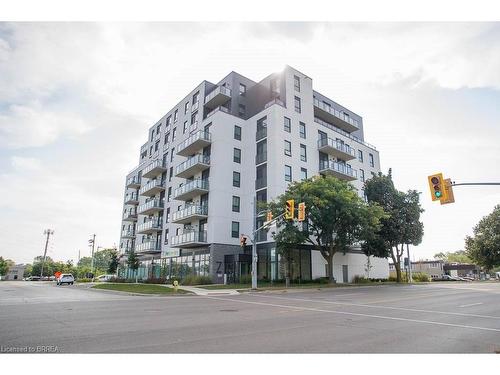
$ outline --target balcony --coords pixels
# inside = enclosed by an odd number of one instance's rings
[[[184,141],[177,146],[177,155],[184,156],[189,156],[193,154],[197,151],[211,144],[211,133],[201,130],[199,130],[191,135]]]
[[[205,205],[188,205],[190,206],[185,206],[185,208],[179,211],[174,212],[172,218],[172,222],[178,224],[183,224],[192,222],[194,220],[200,220],[204,219],[208,217],[208,207]]]
[[[139,206],[138,205],[137,213],[143,215],[150,215],[163,210],[164,204],[159,200],[157,198],[146,203]]]
[[[124,230],[123,232],[122,230],[121,237],[124,238],[134,238],[136,234],[134,230]]]
[[[162,223],[158,221],[159,220],[155,218],[154,220],[151,220],[141,224],[137,225],[137,233],[140,234],[150,234],[162,231]]]
[[[139,188],[141,184],[141,178],[137,177],[139,176],[134,176],[129,178],[128,178],[126,182],[126,188]]]
[[[128,193],[125,195],[124,204],[133,205],[137,205],[139,202],[138,194],[134,192],[135,193]]]
[[[123,215],[123,221],[136,221],[137,219],[137,208],[132,208],[127,210],[126,210]]]
[[[257,178],[255,181],[255,188],[256,190],[264,188],[267,186],[267,178]]]
[[[198,247],[207,245],[207,231],[200,232],[196,231],[189,231],[191,232],[186,232],[181,235],[177,236],[173,236],[171,239],[171,247],[184,248]]]
[[[156,195],[158,193],[165,190],[165,184],[163,181],[159,180],[151,180],[139,190],[139,195],[151,197]]]
[[[349,133],[359,130],[359,124],[357,120],[351,118],[347,115],[340,111],[322,102],[315,98],[313,102],[314,102],[314,115],[323,120],[333,124]]]
[[[188,178],[194,176],[194,175],[207,169],[210,167],[210,157],[202,154],[197,154],[176,167],[176,177],[184,178]]]
[[[141,243],[136,244],[135,247],[135,251],[138,253],[154,253],[159,252],[161,251],[161,247],[160,243],[154,240],[153,241],[149,241]]]
[[[205,97],[205,107],[212,109],[222,105],[231,99],[231,90],[223,86],[219,86]]]
[[[141,154],[147,151],[148,149],[149,142],[147,142],[141,146],[140,152]]]
[[[191,181],[187,182],[182,186],[174,190],[173,199],[184,201],[190,200],[191,199],[202,194],[208,193],[209,189],[209,184],[208,179],[196,179]]]
[[[222,106],[218,106],[220,107],[217,107],[208,113],[205,118],[207,118],[211,116],[217,112],[221,111],[227,113],[229,113],[229,111],[226,107]]]
[[[317,143],[318,143],[318,150],[334,156],[341,159],[346,160],[351,160],[356,158],[354,149],[353,149],[348,145],[338,141],[331,138],[320,138]]]
[[[267,137],[267,128],[262,128],[256,132],[256,142],[257,142],[266,137]]]
[[[255,162],[256,160],[256,165],[262,164],[263,163],[267,161],[267,152],[263,152],[261,153],[256,155]]]
[[[143,171],[142,176],[148,178],[153,178],[167,170],[167,167],[164,165],[163,160],[158,159],[160,160],[155,160],[148,165]]]
[[[352,181],[357,179],[357,172],[347,165],[332,161],[320,161],[319,169],[319,173],[325,175],[330,175],[338,178],[343,180]]]

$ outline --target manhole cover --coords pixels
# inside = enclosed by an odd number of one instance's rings
[[[236,312],[239,310],[233,309],[223,309],[218,311],[222,312]]]

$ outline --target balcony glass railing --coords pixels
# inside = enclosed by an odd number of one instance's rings
[[[201,130],[196,132],[191,135],[184,141],[177,146],[177,152],[179,152],[186,148],[192,144],[199,140],[203,140],[209,142],[211,142],[211,135],[210,133],[206,131]]]
[[[267,178],[257,178],[255,182],[255,187],[256,189],[260,189],[266,187],[267,185]]]
[[[154,199],[152,200],[139,206],[137,210],[138,213],[153,209],[153,208],[158,209],[163,209],[164,205],[163,202],[158,199]]]
[[[125,211],[123,215],[123,219],[132,218],[137,216],[137,209],[133,208],[135,209],[130,209]]]
[[[263,163],[267,161],[267,152],[263,152],[261,153],[256,155],[256,165]]]
[[[157,220],[150,220],[137,226],[137,232],[138,232],[149,230],[161,230],[162,228],[162,223]]]
[[[196,179],[186,183],[182,186],[174,190],[174,196],[173,194],[174,199],[177,197],[189,192],[193,190],[209,190],[209,184],[208,179]]]
[[[208,206],[204,205],[189,205],[184,208],[184,209],[177,211],[173,213],[173,221],[179,220],[193,215],[202,216],[200,215],[207,216],[208,214]]]
[[[189,231],[177,236],[172,237],[171,240],[171,246],[174,247],[180,245],[192,243],[206,243],[207,241],[207,232],[205,231],[200,232],[198,231]]]
[[[127,202],[138,201],[138,197],[137,193],[129,193],[131,194],[126,194],[124,201],[125,202]]]
[[[190,158],[176,167],[176,174],[178,174],[188,169],[197,164],[205,164],[209,165],[210,163],[210,157],[207,155],[198,154]]]
[[[152,251],[161,251],[161,245],[159,242],[155,241],[146,241],[148,242],[139,243],[135,245],[135,251],[139,252]]]
[[[123,230],[121,236],[124,237],[134,237],[135,235],[135,231],[133,230],[125,230],[124,232]]]
[[[258,141],[266,137],[267,137],[267,128],[262,128],[256,132],[256,141]]]
[[[331,138],[320,138],[317,143],[319,148],[326,147],[324,146],[329,146],[349,155],[355,157],[355,151],[348,145],[338,141]]]
[[[367,142],[366,142],[351,134],[335,126],[316,117],[314,119],[315,122],[332,130],[347,137],[352,140],[373,149],[374,150],[376,150],[376,147]]]
[[[150,181],[139,190],[139,194],[141,195],[146,192],[156,187],[160,188],[164,188],[165,187],[165,183],[163,181],[159,180],[153,180],[151,181]]]
[[[226,107],[222,106],[218,106],[220,107],[217,107],[213,110],[209,112],[206,116],[206,118],[210,117],[211,116],[217,112],[220,111],[227,113],[229,113],[229,111]]]
[[[134,176],[127,179],[126,184],[127,186],[132,185],[140,185],[141,181],[141,180],[138,176]]]
[[[145,175],[151,171],[156,168],[159,168],[166,169],[165,163],[161,159],[157,159],[150,163],[143,171],[143,175]]]
[[[219,86],[216,88],[205,97],[205,103],[209,102],[211,100],[218,95],[221,94],[225,95],[229,97],[231,96],[231,90],[224,86]]]
[[[319,169],[320,171],[329,170],[335,171],[342,174],[355,178],[357,178],[357,171],[351,168],[351,166],[347,164],[343,164],[333,161],[329,160],[327,161],[320,161]]]
[[[347,115],[340,111],[322,102],[315,98],[314,101],[314,106],[320,108],[324,111],[329,113],[338,118],[354,126],[359,129],[359,122],[356,120]]]

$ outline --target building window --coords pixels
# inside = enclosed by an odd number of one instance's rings
[[[188,124],[188,122],[186,121],[184,121],[183,128],[183,134],[185,134],[187,130]]]
[[[369,163],[371,167],[374,167],[374,159],[373,154],[370,153],[369,156]]]
[[[301,138],[305,139],[306,137],[306,130],[305,123],[301,122],[299,122],[299,133]]]
[[[161,124],[162,123],[158,124],[156,131],[157,134],[160,134],[161,130]]]
[[[294,104],[295,110],[297,113],[301,113],[301,101],[299,97],[295,96],[294,99]]]
[[[291,130],[291,120],[289,118],[285,117],[284,118],[284,131],[289,132],[290,134]]]
[[[171,149],[171,153],[170,162],[171,162],[173,161],[175,152],[175,148],[173,148]]]
[[[300,79],[299,77],[294,75],[294,87],[295,91],[300,92]]]
[[[169,228],[165,229],[164,236],[164,244],[168,244],[168,239],[169,229],[167,229]]]
[[[172,191],[172,187],[169,187],[168,189],[167,198],[167,202],[170,202],[171,200]]]
[[[196,92],[193,96],[192,101],[193,105],[197,104],[199,101],[199,92]]]
[[[171,124],[171,116],[168,116],[166,122],[166,127],[168,128]]]
[[[303,168],[301,168],[301,180],[303,180],[307,179],[307,169]]]
[[[360,178],[361,182],[364,182],[365,180],[365,174],[363,169],[359,169],[360,174]]]
[[[245,96],[246,90],[246,86],[244,84],[240,83],[239,86],[239,93],[241,96]]]
[[[285,181],[291,182],[292,180],[292,170],[291,166],[287,165],[285,165]]]
[[[167,144],[169,141],[170,136],[170,132],[169,132],[165,134],[165,139],[164,144]]]
[[[231,237],[234,238],[239,238],[239,222],[233,221],[232,220],[231,231]]]
[[[169,174],[169,183],[172,179],[173,175],[173,167],[170,167]]]
[[[240,197],[237,196],[233,196],[232,199],[232,211],[235,212],[240,212]]]
[[[240,140],[241,142],[241,127],[236,125],[234,127],[234,139],[236,140]]]
[[[170,208],[168,207],[166,211],[166,223],[170,222]]]
[[[177,122],[178,118],[178,109],[176,109],[174,113],[174,120],[173,118],[174,123]]]
[[[291,156],[291,142],[286,140],[284,140],[284,154],[288,156]]]
[[[358,160],[361,162],[363,162],[363,154],[362,150],[358,150]]]
[[[235,148],[234,147],[233,154],[233,161],[237,163],[241,163],[241,149]]]
[[[244,116],[246,112],[246,106],[242,104],[239,104],[239,116]]]
[[[161,141],[157,141],[155,144],[155,151],[158,151],[160,142]]]
[[[198,111],[194,112],[193,112],[191,116],[191,124],[194,124],[196,122],[196,118],[198,113]]]
[[[233,187],[240,187],[241,179],[241,174],[239,172],[233,171]]]
[[[300,160],[304,162],[307,162],[307,156],[306,145],[300,144]]]
[[[189,106],[189,102],[186,102],[184,108],[184,114],[187,114],[188,112]]]
[[[172,135],[172,142],[174,142],[176,137],[176,128],[173,128]]]

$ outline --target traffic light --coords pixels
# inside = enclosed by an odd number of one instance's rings
[[[240,238],[240,245],[241,247],[245,247],[246,245],[247,237],[243,235],[241,235]]]
[[[452,183],[451,179],[445,179],[445,190],[447,198],[445,199],[440,200],[441,205],[446,204],[453,203],[455,202],[454,197],[452,186]]]
[[[430,176],[428,176],[429,187],[430,187],[432,201],[441,200],[447,200],[448,197],[446,191],[446,186],[442,173],[438,173]]]
[[[301,222],[305,220],[305,204],[306,203],[302,202],[298,204],[298,221]]]
[[[271,211],[267,212],[267,214],[266,221],[268,222],[272,221],[273,217],[273,215]]]
[[[292,219],[293,221],[295,211],[294,202],[294,200],[292,199],[286,201],[285,218],[286,219]]]

